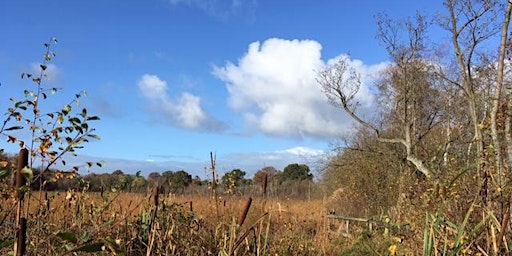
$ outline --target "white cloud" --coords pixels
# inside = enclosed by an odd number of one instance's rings
[[[144,98],[151,104],[150,107],[151,112],[159,114],[163,121],[179,127],[195,130],[217,130],[222,129],[222,124],[207,115],[201,106],[201,99],[198,97],[187,92],[182,92],[177,99],[171,98],[168,88],[167,82],[162,80],[157,75],[144,74],[138,82],[138,88],[143,98]]]
[[[329,138],[336,137],[351,128],[352,120],[340,110],[330,105],[316,81],[317,72],[321,70],[327,65],[342,57],[342,55],[324,62],[321,57],[322,46],[314,40],[288,40],[273,38],[262,43],[256,42],[250,44],[247,52],[236,64],[229,62],[224,67],[214,67],[213,73],[225,83],[229,94],[229,104],[232,109],[243,114],[249,127],[255,127],[264,133],[279,136]],[[350,64],[361,73],[366,82],[356,97],[363,107],[369,107],[373,101],[373,97],[368,87],[368,76],[375,73],[382,68],[382,64],[369,66],[358,60],[350,60]]]
[[[281,151],[281,152],[295,155],[299,156],[312,157],[323,155],[325,152],[323,150],[313,149],[307,147],[302,147],[300,146],[288,149]]]
[[[186,127],[193,128],[197,128],[203,121],[207,119],[205,113],[200,105],[200,98],[189,93],[185,93],[187,92],[181,94],[180,98],[177,105],[175,107],[175,111],[177,115],[177,119]]]

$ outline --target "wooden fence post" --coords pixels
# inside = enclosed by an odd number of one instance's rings
[[[24,191],[22,191],[22,187],[26,185],[26,180],[23,175],[22,171],[28,164],[28,149],[22,149],[19,151],[18,158],[17,167],[15,175],[15,194],[17,201],[16,220],[15,225],[16,229],[15,236],[14,255],[19,256],[24,256],[26,249],[26,225],[27,219],[22,217],[23,200],[24,196]]]

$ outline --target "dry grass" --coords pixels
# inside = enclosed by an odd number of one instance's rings
[[[24,212],[28,222],[27,255],[91,255],[83,251],[88,250],[97,255],[244,255],[248,254],[267,255],[334,255],[342,249],[330,239],[325,218],[325,208],[321,199],[308,201],[287,199],[281,200],[256,198],[252,201],[243,225],[238,226],[247,203],[248,198],[225,196],[216,199],[211,196],[199,197],[189,197],[170,195],[159,195],[157,203],[153,194],[107,193],[103,194],[87,192],[32,192],[25,200]],[[9,239],[14,233],[12,199],[5,199],[1,202],[0,217],[5,219],[0,228],[0,242],[9,243]],[[5,246],[0,249],[0,254],[5,254],[12,250],[12,246]],[[216,210],[218,204],[218,215]]]

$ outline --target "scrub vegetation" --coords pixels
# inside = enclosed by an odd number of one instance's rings
[[[391,20],[384,14],[376,15],[378,38],[389,55],[390,63],[376,75],[375,84],[364,84],[365,79],[351,65],[348,57],[342,57],[318,72],[316,81],[330,103],[344,110],[356,124],[352,133],[340,139],[332,156],[318,167],[322,172],[314,178],[308,165],[292,163],[282,170],[269,166],[262,168],[250,179],[241,168],[220,174],[216,167],[214,154],[210,153],[209,179],[193,177],[185,170],[160,170],[143,177],[140,173],[126,175],[121,169],[108,173],[83,175],[82,170],[102,163],[87,162],[82,165],[58,169],[56,163],[66,166],[63,156],[71,155],[91,141],[99,139],[92,125],[101,119],[79,106],[83,91],[56,109],[52,97],[62,89],[45,86],[48,64],[56,55],[52,50],[57,40],[53,38],[45,44],[45,54],[38,74],[23,73],[21,78],[29,82],[22,99],[12,98],[12,106],[6,110],[0,128],[0,135],[5,142],[20,145],[19,154],[0,151],[0,254],[5,255],[421,255],[510,255],[512,245],[511,205],[512,191],[512,78],[511,73],[512,45],[510,23],[512,1],[446,0],[444,12],[432,18],[418,14],[402,20]],[[355,101],[363,86],[370,86],[377,103],[370,113]],[[433,29],[444,31],[443,41],[435,42],[428,37]]]

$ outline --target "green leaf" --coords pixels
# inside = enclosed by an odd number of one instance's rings
[[[62,112],[65,116],[66,115],[71,111],[71,106],[68,104],[64,106],[62,110]]]
[[[11,172],[7,169],[0,169],[0,180],[4,180],[3,179],[10,176]]]
[[[64,119],[63,115],[59,113],[57,120],[58,123],[61,124],[63,123]]]
[[[42,64],[40,66],[41,70],[45,71],[47,68],[47,66]]]
[[[110,226],[115,222],[113,220],[109,220],[104,222],[99,226],[103,227]]]
[[[80,124],[81,122],[79,118],[75,117],[71,118],[69,118],[68,121],[73,124]]]
[[[21,170],[21,174],[28,180],[32,180],[33,178],[33,170],[27,166],[26,166]]]
[[[83,134],[84,133],[82,127],[78,126],[75,127],[75,129],[80,133],[78,134]]]
[[[21,126],[14,126],[4,129],[6,131],[19,130],[24,128]]]
[[[54,235],[56,236],[63,240],[68,241],[66,242],[76,243],[78,240],[75,233],[69,232],[59,232]]]
[[[84,242],[86,242],[90,240],[90,236],[89,232],[85,231],[84,232],[81,237],[80,240]]]
[[[87,115],[87,109],[83,108],[85,109],[82,109],[81,115],[84,119]]]
[[[122,255],[126,255],[124,253],[114,239],[106,238],[105,241],[107,242],[106,245],[108,247],[109,251],[113,253],[113,254],[118,256]]]
[[[23,101],[19,101],[15,103],[15,108],[19,108],[24,102]]]
[[[35,95],[33,91],[29,90],[24,90],[24,95],[27,97],[33,97]]]
[[[14,243],[14,238],[12,237],[8,237],[0,239],[0,249],[3,248],[9,247],[13,245]]]
[[[97,116],[91,116],[93,117],[88,117],[87,120],[88,121],[100,120],[101,119]]]
[[[88,134],[87,136],[94,139],[98,140],[101,138],[97,135],[93,134]]]
[[[103,250],[104,243],[102,242],[95,242],[97,243],[92,243],[81,246],[72,250],[72,252],[99,252]]]

